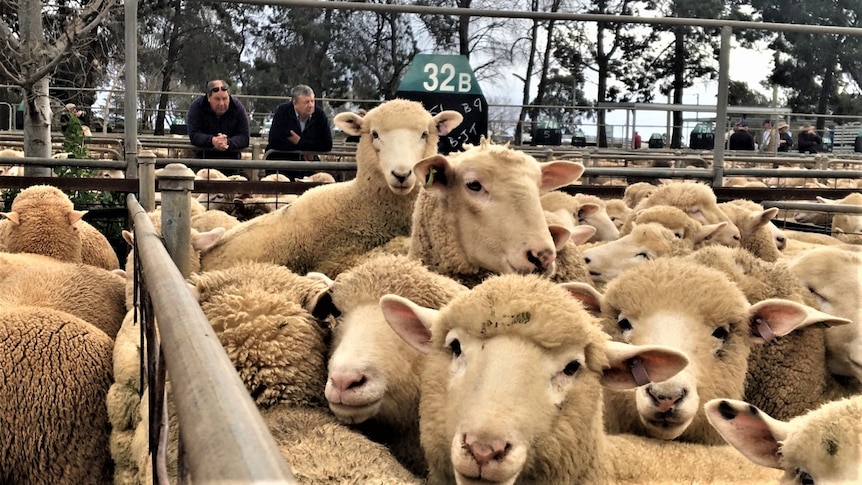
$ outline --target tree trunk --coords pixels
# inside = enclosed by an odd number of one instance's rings
[[[673,87],[673,104],[678,105],[682,103],[685,77],[685,62],[686,58],[685,47],[685,27],[675,27],[675,33]],[[677,110],[672,112],[672,131],[670,145],[671,148],[681,148],[683,113]]]
[[[25,97],[24,130],[24,150],[27,157],[49,158],[52,154],[51,137],[51,129],[52,111],[50,106],[49,89],[49,82],[47,77],[43,77],[28,85],[22,86]],[[19,3],[19,17],[22,21],[21,26],[22,47],[30,61],[24,68],[25,77],[29,79],[31,72],[44,64],[45,51],[41,9],[41,2],[35,1],[25,1]],[[25,176],[51,176],[52,170],[48,167],[29,166],[25,167]]]
[[[598,70],[597,77],[597,106],[606,101],[607,89],[607,79],[609,75],[609,59],[604,50],[604,36],[607,24],[603,22],[598,22],[596,26],[597,31],[596,36],[596,61]],[[608,147],[606,121],[607,111],[603,109],[597,109],[597,146],[604,148]],[[604,3],[600,3],[600,12],[605,12],[605,8]]]
[[[471,17],[469,15],[459,16],[458,28],[459,36],[459,54],[465,56],[469,59],[470,54],[469,35],[469,30]],[[469,9],[471,5],[471,0],[459,0],[457,5],[461,8]]]
[[[515,132],[515,143],[519,145],[522,141],[522,137],[524,130],[524,124],[529,107],[530,101],[529,97],[531,86],[531,81],[535,60],[535,56],[537,48],[538,20],[533,20],[530,38],[530,46],[528,60],[525,75],[523,79],[524,83],[522,102],[522,106]],[[532,0],[532,11],[538,11],[538,4],[537,0]],[[530,124],[535,125],[536,121],[533,117]],[[531,126],[529,133],[534,131]]]

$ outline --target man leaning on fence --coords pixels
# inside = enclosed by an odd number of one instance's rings
[[[274,114],[267,145],[266,150],[289,151],[294,153],[268,153],[266,159],[273,160],[316,161],[320,158],[315,154],[300,154],[299,151],[318,152],[328,152],[332,150],[333,142],[331,129],[328,118],[324,110],[315,104],[315,96],[312,88],[306,85],[297,85],[291,91],[292,100],[279,105]],[[302,172],[290,171],[294,177],[307,176],[312,172]]]
[[[229,94],[229,86],[224,80],[216,79],[207,83],[205,95],[197,98],[190,105],[187,118],[188,134],[192,145],[201,149],[195,151],[196,158],[217,159],[241,159],[241,150],[249,146],[249,121],[247,113],[241,102]],[[226,175],[239,174],[241,170],[222,170]]]

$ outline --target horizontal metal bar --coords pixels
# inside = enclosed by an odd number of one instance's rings
[[[766,208],[775,207],[781,209],[833,213],[862,214],[862,206],[856,205],[831,204],[827,203],[795,202],[781,201],[767,200],[760,203]]]
[[[202,310],[188,289],[186,282],[170,258],[149,217],[133,195],[128,195],[127,205],[134,222],[136,242],[146,285],[151,297],[176,403],[180,429],[184,441],[195,445],[187,448],[188,463],[195,483],[296,483],[292,476],[256,406],[231,363]]]

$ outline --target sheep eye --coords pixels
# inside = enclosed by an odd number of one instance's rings
[[[729,335],[729,330],[725,327],[718,327],[712,332],[712,336],[715,338],[723,341],[726,340]]]
[[[800,468],[796,468],[795,473],[797,482],[803,485],[814,485],[815,481],[809,473],[804,470]]]
[[[581,364],[577,361],[572,361],[567,364],[563,370],[563,373],[568,376],[572,376],[577,372],[580,367]]]
[[[466,184],[466,187],[470,190],[476,192],[482,190],[482,186],[480,182],[478,181],[471,181]]]
[[[642,253],[639,253],[635,256],[646,260],[650,260],[651,258],[649,254],[645,252],[640,252]]]
[[[618,319],[618,326],[620,330],[624,332],[633,330],[633,327],[628,319],[622,316],[621,315]]]
[[[376,130],[372,130],[371,134],[372,136],[372,138],[377,139],[379,138],[379,134]]]
[[[460,343],[458,339],[453,339],[449,344],[448,346],[452,353],[457,357],[461,355],[462,351]]]
[[[421,138],[423,140],[427,139],[428,135],[429,135],[427,131],[426,131],[422,133]]]
[[[683,236],[683,234],[678,232],[675,232],[674,235],[677,239],[681,239]]]

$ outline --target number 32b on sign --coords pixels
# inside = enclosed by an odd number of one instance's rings
[[[426,63],[422,71],[427,74],[427,79],[421,84],[426,91],[435,92],[469,93],[472,89],[472,77],[470,73],[464,72],[458,72],[453,64],[447,63],[438,66],[436,63]]]

